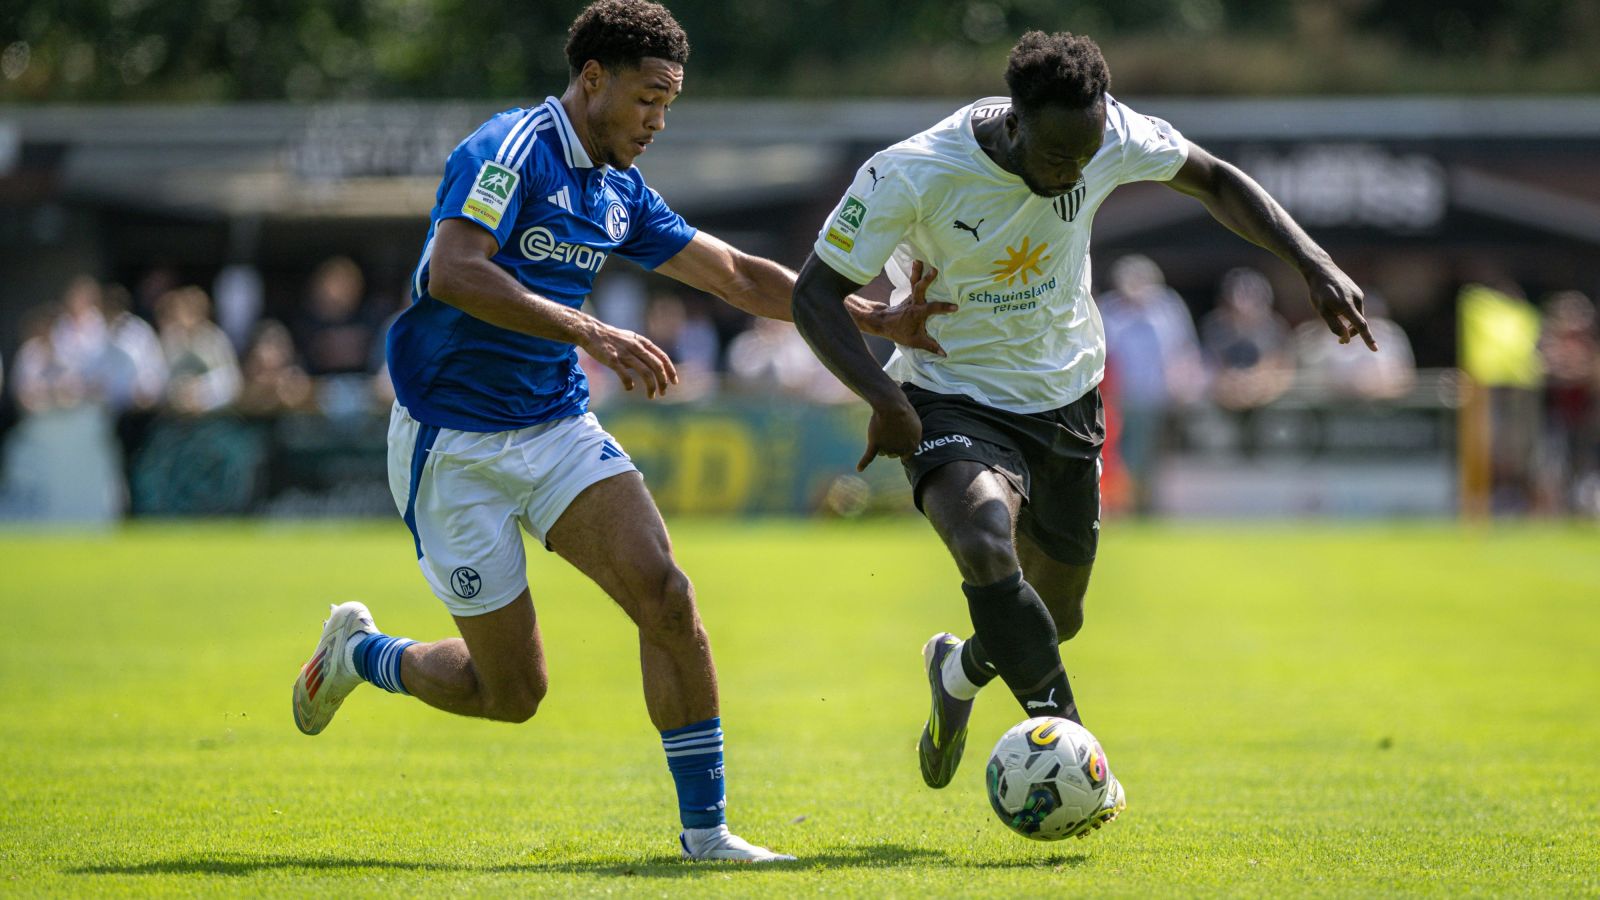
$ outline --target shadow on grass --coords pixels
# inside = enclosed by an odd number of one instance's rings
[[[989,869],[1022,869],[1027,868],[1046,869],[1057,869],[1082,866],[1092,858],[1087,853],[1053,854],[1037,857],[1009,860],[996,860],[969,862],[962,864],[962,868]]]
[[[688,864],[674,856],[662,855],[623,863],[611,858],[585,858],[581,856],[557,856],[552,852],[549,858],[520,862],[478,865],[417,860],[275,856],[232,854],[175,858],[123,864],[98,864],[63,869],[65,875],[200,875],[247,876],[266,871],[316,871],[372,869],[468,873],[549,873],[606,875],[620,877],[671,878],[695,877],[741,867],[737,863]],[[760,871],[801,871],[815,868],[838,869],[881,869],[948,864],[948,857],[941,851],[892,844],[836,847],[808,854],[798,861],[762,864]],[[1006,867],[996,863],[956,863],[957,867]],[[1047,863],[1031,859],[1025,865],[1036,866]]]
[[[63,874],[76,875],[215,875],[244,876],[263,871],[301,869],[310,871],[376,868],[400,870],[457,870],[465,867],[399,860],[272,857],[256,857],[230,854],[221,856],[199,856],[148,861],[139,863],[87,865],[63,869]]]

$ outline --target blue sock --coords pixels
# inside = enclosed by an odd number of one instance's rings
[[[661,732],[663,746],[678,793],[681,822],[685,828],[712,828],[725,823],[725,794],[723,756],[723,735],[718,716],[704,721]]]
[[[408,694],[401,680],[401,660],[404,649],[417,641],[380,634],[371,634],[364,638],[352,649],[352,661],[357,674],[363,679],[392,693]]]

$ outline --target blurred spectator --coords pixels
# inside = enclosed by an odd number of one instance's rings
[[[1152,260],[1139,254],[1118,258],[1109,271],[1112,289],[1098,300],[1107,340],[1108,368],[1115,371],[1115,393],[1111,398],[1120,422],[1118,453],[1132,479],[1133,506],[1138,513],[1150,512],[1155,471],[1171,411],[1198,398],[1204,381],[1195,328],[1188,308],[1180,296],[1165,284],[1163,273]]]
[[[387,364],[387,335],[396,320],[412,302],[412,287],[408,282],[403,288],[393,295],[395,302],[392,312],[381,321],[369,352],[368,371],[372,373],[370,393],[375,409],[387,415],[396,397]]]
[[[818,359],[792,324],[774,319],[756,318],[752,327],[735,338],[728,347],[728,373],[734,389],[763,395],[778,394],[820,403],[837,403],[853,401],[855,397]]]
[[[229,405],[237,398],[240,387],[240,374],[236,355],[227,337],[209,318],[210,300],[203,290],[193,285],[169,291],[158,299],[156,312],[158,331],[170,374],[167,399],[169,407],[182,413],[202,413]]]
[[[30,311],[22,323],[25,338],[13,367],[13,388],[24,418],[7,436],[0,485],[0,517],[81,522],[108,522],[117,518],[125,502],[126,490],[121,475],[120,449],[91,377],[102,359],[90,360],[85,370],[79,346],[64,354],[57,335],[70,342],[84,335],[80,329],[94,318],[84,314],[84,298],[98,299],[82,283],[75,281],[67,293],[73,295],[76,322],[47,309]]]
[[[716,392],[716,371],[719,349],[715,328],[705,316],[693,314],[683,300],[675,294],[662,292],[652,296],[646,311],[644,335],[668,354],[678,372],[679,382],[667,395],[667,399],[685,401],[703,397]]]
[[[1553,512],[1569,512],[1580,509],[1600,514],[1600,483],[1600,388],[1600,338],[1596,329],[1596,309],[1591,299],[1577,291],[1562,291],[1545,301],[1538,349],[1545,372],[1545,446],[1539,468],[1545,482],[1541,487],[1544,508]]]
[[[134,449],[142,446],[160,405],[166,394],[168,367],[162,346],[154,329],[148,322],[131,311],[131,293],[120,284],[108,283],[101,287],[101,307],[107,323],[110,340],[99,374],[102,394],[109,409],[115,416],[115,431],[120,447],[129,450],[126,462],[131,463]]]
[[[178,274],[172,267],[162,265],[154,267],[146,271],[139,280],[134,290],[134,311],[149,320],[153,320],[159,299],[170,291],[180,286],[181,280]]]
[[[255,328],[262,312],[264,287],[260,273],[254,266],[246,263],[235,263],[226,266],[218,273],[213,284],[217,322],[237,351],[243,352],[255,335]]]
[[[365,279],[359,266],[348,257],[338,256],[323,261],[312,273],[295,330],[296,344],[301,351],[306,370],[315,378],[314,385],[318,406],[331,418],[347,418],[363,414],[370,409],[372,385],[368,366],[376,329],[365,301]]]
[[[293,410],[313,409],[311,379],[297,363],[291,333],[282,323],[270,319],[261,321],[256,327],[246,352],[243,364],[243,384],[237,404],[241,411],[251,414],[265,414]]]
[[[55,339],[58,315],[52,306],[31,310],[23,316],[22,327],[23,340],[13,364],[11,380],[16,401],[24,413],[37,414],[56,409],[74,408],[87,402],[91,388],[81,371],[72,366],[59,350]]]
[[[356,263],[346,257],[339,256],[326,259],[312,273],[295,328],[296,343],[303,353],[306,369],[313,376],[366,373],[375,327],[365,316],[364,303],[365,279]]]
[[[1201,346],[1212,375],[1212,397],[1220,406],[1230,409],[1250,409],[1270,403],[1286,390],[1293,378],[1292,362],[1288,353],[1290,333],[1287,324],[1273,309],[1274,297],[1269,280],[1258,271],[1238,267],[1228,272],[1221,281],[1218,307],[1205,317],[1200,330]]]
[[[131,294],[119,284],[108,284],[101,288],[101,305],[109,333],[109,359],[102,369],[105,373],[104,390],[108,403],[115,412],[140,411],[154,408],[164,396],[168,374],[167,364],[160,341],[153,327],[131,311]]]
[[[1373,353],[1360,339],[1342,345],[1319,317],[1298,325],[1294,333],[1294,354],[1302,382],[1337,397],[1356,397],[1372,399],[1391,399],[1405,395],[1415,384],[1416,369],[1411,344],[1403,329],[1387,316],[1387,305],[1381,294],[1369,288],[1364,291],[1364,315],[1379,351]]]
[[[109,344],[106,319],[101,307],[101,286],[91,275],[78,275],[70,281],[63,295],[59,312],[52,325],[52,347],[61,362],[86,378],[93,379]]]

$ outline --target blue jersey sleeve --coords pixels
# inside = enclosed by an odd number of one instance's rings
[[[616,253],[651,270],[676,255],[692,240],[697,230],[671,209],[655,190],[645,187],[638,215],[638,222],[624,242],[617,248]]]
[[[438,220],[461,218],[476,223],[494,234],[497,244],[504,246],[509,239],[526,191],[526,172],[515,170],[509,165],[474,155],[469,145],[463,145],[449,157],[439,195]]]

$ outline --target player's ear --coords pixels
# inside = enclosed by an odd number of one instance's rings
[[[1006,113],[1004,124],[1008,142],[1014,142],[1017,136],[1019,127],[1019,118],[1014,108]]]
[[[603,91],[609,78],[609,74],[599,60],[591,59],[585,62],[578,75],[578,79],[587,94],[592,95],[597,94]]]

